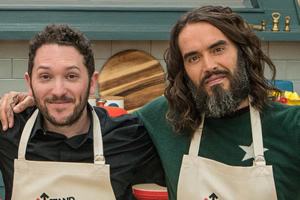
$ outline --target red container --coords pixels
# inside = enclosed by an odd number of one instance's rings
[[[134,195],[137,200],[168,200],[168,196],[167,189],[166,187],[163,187],[156,184],[137,184],[139,185],[135,185],[132,187],[133,193]]]

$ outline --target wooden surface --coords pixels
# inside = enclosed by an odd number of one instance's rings
[[[135,50],[127,50],[118,53],[106,61],[100,72],[98,82],[98,89],[100,98],[104,96],[119,96],[124,97],[124,107],[129,113],[141,107],[147,103],[151,100],[162,95],[165,87],[165,74],[163,68],[157,60],[147,53],[141,51]]]

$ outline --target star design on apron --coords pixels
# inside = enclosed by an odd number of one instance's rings
[[[254,151],[253,142],[250,146],[246,146],[240,145],[238,146],[243,149],[243,152],[244,150],[246,154],[245,155],[243,159],[241,160],[243,161],[253,158],[254,158]],[[268,151],[270,149],[264,148],[264,152]]]

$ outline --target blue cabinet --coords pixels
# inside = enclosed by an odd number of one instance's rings
[[[50,3],[45,6],[46,2],[42,0],[28,0],[25,5],[22,1],[0,0],[0,17],[1,21],[0,32],[0,40],[27,40],[32,38],[34,34],[41,31],[48,23],[65,23],[84,32],[87,37],[91,40],[169,40],[170,32],[177,19],[189,9],[203,5],[208,4],[228,6],[232,7],[234,11],[238,13],[250,24],[261,25],[261,20],[266,19],[266,31],[256,31],[257,35],[264,41],[300,41],[300,23],[300,7],[297,0],[226,0],[216,0],[212,1],[204,0],[192,0],[188,3],[184,1],[179,1],[173,2],[169,0],[169,5],[162,5],[163,1],[153,1],[141,0],[135,2],[143,2],[139,4],[121,3],[126,0],[117,0],[113,3],[104,0],[82,1],[71,1],[79,5],[69,5],[67,1],[55,1],[54,6]],[[278,12],[282,15],[279,20],[279,25],[280,31],[276,32],[271,31],[273,25],[272,12]],[[290,16],[290,32],[284,32],[285,16]],[[64,2],[67,2],[65,5],[56,5]],[[248,6],[239,6],[244,3]],[[120,3],[115,5],[116,1]]]

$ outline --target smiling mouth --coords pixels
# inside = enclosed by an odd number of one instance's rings
[[[222,83],[224,78],[226,78],[226,74],[220,74],[216,75],[213,75],[205,80],[205,84],[211,86],[213,85]]]
[[[48,98],[44,100],[46,102],[44,103],[55,104],[64,104],[73,103],[76,101],[72,98],[68,97],[56,98],[58,97],[54,97],[52,98]]]
[[[70,106],[72,102],[70,101],[50,101],[52,102],[47,102],[49,106],[50,107],[55,109],[59,109],[68,107]]]
[[[55,101],[51,102],[48,103],[52,104],[61,104],[70,103],[70,101]]]

